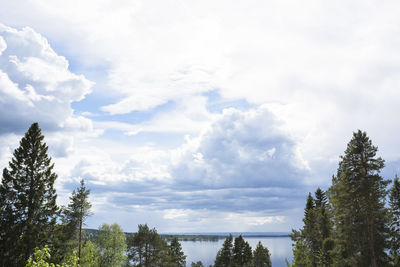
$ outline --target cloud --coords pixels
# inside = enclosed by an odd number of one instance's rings
[[[0,113],[1,133],[21,132],[27,129],[32,122],[38,121],[43,129],[55,131],[64,129],[81,131],[83,130],[90,131],[92,127],[91,121],[83,117],[74,116],[70,102],[82,100],[90,91],[93,83],[81,75],[77,75],[69,71],[68,61],[53,50],[46,39],[29,27],[19,30],[0,24]]]
[[[286,132],[281,129],[279,120],[269,111],[268,106],[261,106],[260,108],[242,111],[234,109],[226,109],[216,121],[197,138],[190,139],[179,149],[175,151],[172,172],[172,176],[176,178],[180,186],[195,187],[199,186],[208,188],[241,187],[292,187],[301,184],[308,171],[307,163],[303,160],[297,149],[296,144]]]
[[[297,145],[290,135],[282,129],[282,124],[273,114],[267,104],[260,107],[246,111],[227,109],[221,114],[197,137],[187,137],[185,143],[178,149],[159,149],[150,146],[126,147],[130,152],[130,159],[123,162],[116,161],[104,150],[92,147],[73,152],[81,155],[80,160],[75,161],[74,169],[68,176],[85,178],[98,205],[110,210],[118,209],[122,213],[129,211],[157,215],[157,221],[163,229],[173,221],[178,221],[182,228],[189,227],[185,224],[194,223],[200,230],[207,226],[216,230],[221,228],[209,226],[236,219],[236,224],[232,224],[233,229],[240,229],[240,223],[247,229],[259,229],[273,225],[282,230],[278,225],[292,223],[292,218],[286,214],[292,212],[298,213],[297,206],[305,200],[304,192],[309,189],[304,180],[310,175],[309,167],[297,149]],[[66,182],[65,187],[72,187]],[[215,216],[208,220],[207,216]]]
[[[349,1],[321,2],[312,0],[299,2],[250,0],[245,2],[215,1],[187,1],[178,3],[169,1],[80,1],[16,1],[3,2],[0,19],[16,28],[32,26],[18,30],[2,26],[0,36],[0,90],[1,132],[3,136],[26,130],[32,120],[40,120],[41,126],[53,134],[45,134],[53,153],[58,157],[56,166],[67,188],[78,177],[89,178],[99,213],[101,204],[112,207],[101,215],[105,218],[121,203],[119,213],[129,223],[128,210],[138,211],[141,221],[153,216],[162,227],[176,227],[173,217],[185,213],[203,218],[200,213],[215,217],[214,224],[228,223],[223,217],[234,213],[239,224],[245,224],[240,215],[258,223],[268,222],[270,216],[285,216],[285,222],[273,221],[288,226],[292,207],[296,207],[299,222],[307,192],[319,185],[327,187],[353,130],[360,128],[368,132],[374,144],[379,145],[381,156],[389,161],[390,177],[398,168],[400,139],[394,133],[400,132],[400,124],[397,115],[400,83],[398,17],[399,3],[391,0],[379,5],[372,2]],[[56,132],[68,129],[83,132],[92,131],[91,120],[77,116],[70,104],[88,96],[92,85],[86,78],[69,71],[68,61],[58,54],[66,55],[73,69],[78,69],[97,82],[89,110],[79,110],[78,114],[91,117],[95,127],[106,133],[96,140],[83,140]],[[221,111],[212,94],[234,108]],[[173,143],[165,136],[171,133],[178,136]],[[8,148],[1,150],[3,160],[7,158]],[[57,53],[50,46],[38,32],[46,36]],[[237,102],[247,103],[240,111]],[[170,210],[165,220],[162,209]],[[191,222],[179,225],[183,230]],[[161,142],[163,147],[155,148]]]

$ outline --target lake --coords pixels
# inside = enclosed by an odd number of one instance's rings
[[[186,260],[188,266],[190,266],[192,262],[202,261],[205,267],[207,267],[211,264],[215,264],[214,263],[215,258],[218,251],[222,246],[224,239],[221,239],[217,241],[180,241],[183,251],[187,257]],[[272,267],[286,267],[285,258],[292,259],[292,240],[288,237],[245,237],[244,239],[250,244],[253,250],[256,248],[258,241],[262,241],[260,242],[269,249],[271,255]]]

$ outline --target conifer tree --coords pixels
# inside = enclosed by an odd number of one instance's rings
[[[330,201],[333,207],[333,214],[335,229],[335,266],[343,267],[348,266],[354,267],[358,266],[362,267],[367,266],[375,267],[380,266],[385,266],[388,261],[385,251],[387,248],[386,240],[387,228],[387,211],[385,208],[384,202],[386,195],[386,187],[388,183],[380,175],[380,171],[384,166],[384,160],[376,155],[378,148],[373,145],[366,133],[359,130],[354,133],[340,162],[336,177],[333,178],[330,190]]]
[[[261,242],[259,241],[255,250],[254,249],[252,264],[251,266],[254,267],[272,267],[272,264],[270,258],[270,254],[268,248],[263,246]]]
[[[318,257],[317,261],[319,266],[330,266],[331,262],[331,251],[333,248],[333,242],[330,236],[332,227],[331,218],[329,209],[327,201],[327,197],[324,191],[318,188],[315,193],[315,205],[316,227],[316,245],[315,247],[318,251]]]
[[[78,258],[82,257],[81,256],[82,242],[82,227],[84,224],[86,218],[91,215],[90,208],[91,210],[91,204],[88,199],[90,192],[90,190],[85,187],[84,179],[80,181],[80,186],[77,190],[72,192],[72,196],[70,198],[70,202],[68,206],[64,211],[64,219],[66,222],[66,228],[70,230],[68,234],[70,239],[74,239],[77,233],[78,243]]]
[[[170,244],[170,248],[172,256],[172,260],[176,265],[178,267],[185,267],[186,265],[186,255],[185,257],[183,250],[182,252],[182,247],[180,243],[176,237],[174,237],[171,242]]]
[[[233,250],[233,261],[232,265],[235,266],[241,267],[250,266],[252,258],[252,250],[248,242],[247,242],[243,239],[242,235],[239,235],[239,236],[235,238]]]
[[[232,265],[233,251],[233,239],[232,235],[229,235],[226,239],[223,244],[223,246],[218,252],[215,261],[214,266],[223,267],[231,267]]]
[[[48,149],[47,145],[43,141],[44,137],[41,133],[38,123],[33,123],[25,135],[20,142],[20,146],[14,151],[12,160],[9,163],[9,167],[4,169],[0,189],[0,237],[2,242],[0,242],[0,266],[24,266],[27,260],[33,253],[36,247],[44,247],[45,244],[51,241],[59,211],[56,201],[56,191],[54,188],[54,183],[57,176],[53,170],[54,166],[50,158],[47,153]]]
[[[390,191],[389,202],[391,212],[390,235],[391,236],[390,243],[390,255],[393,266],[400,266],[400,183],[399,179],[396,174],[396,176],[393,182],[393,185]]]
[[[147,267],[158,266],[174,266],[174,262],[171,256],[173,253],[167,243],[157,232],[155,228],[151,229],[146,225],[138,225],[138,232],[133,235],[128,237],[127,242],[127,246],[128,248],[127,253],[129,264],[133,264],[133,266]]]
[[[331,257],[330,257],[333,244],[330,239],[330,234],[332,226],[330,220],[327,198],[324,191],[318,188],[315,193],[315,200],[310,193],[307,198],[303,221],[304,225],[303,228],[298,231],[294,230],[291,236],[292,240],[296,242],[293,252],[294,254],[294,266],[308,266],[312,267],[317,266],[329,266],[331,262]]]

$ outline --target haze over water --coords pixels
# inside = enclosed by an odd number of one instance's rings
[[[285,258],[292,260],[292,240],[288,237],[243,237],[249,243],[253,250],[256,248],[258,241],[262,242],[263,246],[266,246],[269,250],[271,255],[272,267],[286,267]],[[180,241],[182,249],[187,256],[186,261],[188,267],[193,262],[202,261],[205,267],[207,267],[211,264],[213,264],[218,250],[222,248],[222,245],[225,239],[221,239],[217,241]]]

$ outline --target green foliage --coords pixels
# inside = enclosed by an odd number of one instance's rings
[[[66,260],[66,261],[61,264],[56,264],[49,262],[51,257],[50,250],[46,244],[44,248],[40,250],[40,249],[36,248],[34,252],[33,257],[29,258],[27,262],[26,267],[79,267],[77,255],[76,257],[76,251],[73,251],[72,255],[69,256]]]
[[[100,266],[100,262],[101,258],[100,254],[95,244],[90,241],[86,241],[84,245],[81,252],[80,262],[80,266],[83,267],[96,267]]]
[[[331,259],[331,252],[332,248],[328,246],[329,242],[327,242],[330,236],[331,228],[330,217],[325,192],[318,188],[315,193],[315,200],[310,193],[307,198],[303,221],[304,227],[298,231],[293,230],[292,240],[296,242],[293,252],[294,254],[294,262],[293,266],[329,266]]]
[[[78,257],[80,258],[81,254],[82,242],[82,227],[86,218],[91,215],[90,208],[91,210],[91,204],[88,199],[90,192],[90,190],[85,187],[84,179],[80,181],[80,186],[77,190],[72,192],[72,196],[70,198],[70,202],[68,206],[64,211],[64,219],[66,224],[66,228],[69,230],[68,235],[69,239],[73,239],[77,237],[78,247]]]
[[[265,247],[259,242],[253,254],[252,265],[250,266],[255,267],[272,267],[272,264],[270,258],[270,254],[268,248]]]
[[[393,266],[400,266],[400,183],[399,179],[396,174],[396,176],[393,182],[393,185],[390,191],[389,202],[391,214],[390,233],[390,256]]]
[[[252,258],[252,250],[248,242],[246,242],[243,238],[241,234],[240,236],[236,237],[234,242],[232,262],[233,266],[243,267],[248,266],[250,266]]]
[[[186,267],[186,255],[185,257],[183,250],[182,252],[182,247],[177,238],[175,238],[177,237],[173,238],[170,244],[170,248],[172,259],[172,260],[176,265],[176,267]]]
[[[126,238],[124,233],[117,223],[111,225],[103,224],[99,229],[99,235],[98,242],[100,250],[101,260],[101,265],[99,266],[106,267],[112,266],[117,267],[125,266],[126,262]]]
[[[0,185],[0,237],[2,241],[0,244],[0,266],[20,267],[24,265],[29,257],[34,251],[35,247],[42,247],[47,243],[52,243],[55,230],[57,217],[59,213],[59,209],[56,203],[56,192],[54,188],[54,183],[57,176],[53,171],[54,166],[51,162],[51,158],[47,154],[48,147],[43,141],[44,138],[37,123],[33,123],[25,135],[20,141],[20,145],[14,152],[13,157],[9,163],[9,169],[5,168],[3,171],[2,181]]]
[[[195,263],[193,262],[191,263],[191,267],[204,267],[203,263],[200,261],[199,261]]]
[[[176,260],[173,255],[176,252],[172,252],[166,241],[161,238],[157,232],[155,228],[151,229],[150,230],[146,223],[145,225],[138,225],[138,232],[132,236],[128,238],[128,257],[129,263],[135,266],[143,267],[158,266],[178,266]]]
[[[330,190],[330,199],[333,209],[333,215],[335,230],[334,235],[335,239],[334,260],[334,266],[339,266],[343,267],[348,266],[385,266],[388,261],[385,251],[387,249],[386,236],[388,231],[387,226],[388,213],[385,207],[386,187],[388,183],[380,175],[380,171],[384,166],[384,160],[376,156],[378,149],[372,143],[365,132],[358,130],[353,136],[346,149],[345,154],[341,159],[336,177],[333,178]]]
[[[78,251],[78,257],[80,259],[82,243],[82,227],[86,218],[91,215],[90,211],[91,205],[88,199],[90,191],[86,188],[83,179],[79,188],[73,191],[70,198],[70,202],[67,207],[63,207],[61,214],[61,224],[58,224],[56,229],[55,238],[52,248],[55,253],[54,262],[61,262],[69,252],[75,249]]]
[[[232,235],[229,235],[226,239],[223,244],[223,246],[218,252],[215,261],[214,266],[223,267],[228,267],[232,266],[233,248],[233,239]]]

